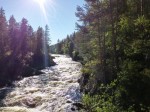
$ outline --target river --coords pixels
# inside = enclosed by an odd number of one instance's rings
[[[14,83],[16,85],[13,87],[2,88],[8,92],[6,96],[3,100],[4,107],[0,107],[0,112],[78,112],[78,111],[77,107],[72,105],[76,102],[80,102],[81,98],[80,87],[78,81],[82,73],[81,72],[82,65],[78,62],[72,61],[73,60],[69,57],[65,55],[59,55],[53,54],[52,56],[56,57],[55,58],[54,60],[56,64],[55,66],[47,68],[42,70],[43,74],[36,76],[27,77],[21,80]]]

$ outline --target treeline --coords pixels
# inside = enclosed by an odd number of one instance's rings
[[[22,77],[28,76],[39,73],[38,69],[40,69],[46,66],[49,66],[54,64],[51,58],[48,53],[49,52],[45,52],[43,48],[45,48],[49,49],[49,30],[47,25],[46,24],[45,31],[43,28],[39,27],[37,31],[33,31],[33,30],[32,26],[28,24],[28,20],[24,18],[20,22],[16,22],[14,16],[11,16],[9,20],[7,21],[5,16],[5,12],[2,7],[1,9],[0,7],[0,87],[7,85],[10,85],[14,80],[19,79]],[[46,65],[45,66],[45,61],[50,62]],[[47,55],[47,60],[44,59],[45,55]]]
[[[59,53],[65,53],[70,54],[68,50],[72,47],[63,47],[67,45],[69,39],[75,48],[72,53],[76,50],[83,59],[83,75],[81,79],[80,78],[81,89],[84,94],[83,99],[82,98],[85,111],[94,112],[148,112],[150,109],[150,51],[150,0],[85,0],[86,4],[83,6],[78,6],[77,9],[76,15],[79,19],[79,22],[77,24],[78,32],[73,34],[71,38],[66,39],[56,45],[57,51]],[[59,47],[64,49],[69,48],[66,50],[60,50]]]
[[[77,37],[76,39],[76,34],[74,31],[74,33],[70,35],[66,35],[68,36],[64,39],[60,41],[58,38],[57,44],[50,46],[50,50],[52,53],[61,54],[65,54],[70,56],[75,61],[81,61],[81,63],[83,59],[79,52],[78,46],[76,45],[77,39],[76,41]]]

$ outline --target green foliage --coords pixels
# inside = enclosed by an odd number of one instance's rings
[[[78,7],[76,14],[80,21],[80,25],[78,24],[79,31],[80,35],[76,35],[77,44],[80,49],[80,53],[84,59],[83,74],[81,85],[81,89],[85,94],[83,97],[83,102],[85,106],[86,111],[93,112],[148,112],[150,109],[150,101],[149,103],[150,92],[149,87],[150,89],[150,24],[149,7],[147,3],[150,3],[150,1],[146,0],[105,0],[101,1],[95,0],[86,0],[86,5],[82,7]]]
[[[136,107],[136,103],[132,103],[127,107],[125,109],[125,105],[130,104],[126,101],[132,101],[132,99],[129,99],[132,97],[130,93],[127,92],[129,92],[122,83],[126,80],[124,79],[118,79],[114,81],[107,85],[100,85],[99,90],[100,88],[100,92],[101,91],[99,95],[94,95],[85,94],[82,99],[83,105],[84,103],[84,107],[83,111],[85,110],[89,112],[121,112],[135,112],[140,110],[140,112],[147,112],[150,108],[142,103],[137,106]],[[130,97],[130,98],[125,97],[125,95],[131,96]],[[124,102],[125,102],[128,104],[120,105]],[[132,91],[137,90],[135,89]],[[138,91],[135,91],[135,92],[136,93]],[[138,82],[140,83],[139,85],[142,83]],[[141,100],[143,98],[142,96]],[[135,87],[135,85],[133,86]]]
[[[110,87],[108,87],[101,86],[100,88],[104,90],[105,88],[105,92],[104,92],[100,95],[96,95],[92,96],[88,95],[89,94],[83,96],[82,100],[83,100],[82,102],[84,103],[84,107],[87,112],[88,109],[88,112],[121,112],[119,111],[123,112],[120,108],[113,103],[113,97],[109,95],[106,91],[107,89],[108,91],[108,88],[110,89]]]
[[[82,70],[83,74],[94,74],[95,72],[95,68],[99,63],[99,61],[97,60],[92,60],[88,62],[84,65],[84,66]]]

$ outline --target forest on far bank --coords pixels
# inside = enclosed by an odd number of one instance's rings
[[[81,86],[81,90],[84,94],[82,99],[83,107],[83,111],[94,112],[149,112],[150,110],[150,45],[150,0],[89,0],[85,0],[86,4],[83,6],[78,6],[77,9],[76,15],[78,19],[77,25],[78,31],[72,34],[67,36],[66,39],[58,40],[58,44],[51,46],[51,50],[53,53],[66,54],[71,56],[73,60],[80,61],[83,65],[82,73],[83,72],[82,78],[79,81]]]
[[[50,43],[49,34],[49,29],[47,25],[46,25],[44,30],[41,26],[36,30],[38,31],[33,31],[33,30],[32,26],[28,24],[28,20],[24,18],[19,22],[16,21],[14,16],[12,15],[8,21],[7,21],[5,16],[5,12],[3,8],[0,8],[0,87],[11,85],[14,80],[20,79],[23,77],[40,74],[39,70],[47,66],[50,66],[56,64],[52,61],[52,57],[49,54],[49,47]],[[42,48],[47,48],[47,52],[46,53],[44,49]],[[45,66],[45,62],[47,62],[47,63]],[[43,57],[47,57],[46,59]]]

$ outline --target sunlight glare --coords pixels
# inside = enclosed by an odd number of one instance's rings
[[[53,0],[32,0],[35,1],[39,6],[41,11],[43,16],[44,16],[45,21],[48,25],[49,21],[48,23],[48,15],[49,17],[48,11],[50,7],[52,9],[50,10],[55,10],[54,5],[54,4]]]
[[[50,12],[48,11],[52,11],[55,10],[54,4],[54,0],[34,0],[39,6],[39,7],[41,11],[41,18],[45,18],[44,19],[43,23],[45,24],[45,22],[48,26],[49,24],[49,18],[48,20]],[[43,44],[43,50],[45,55],[44,58],[44,64],[46,68],[48,65],[48,61],[47,63],[48,57],[48,50],[47,46],[45,42],[46,38],[45,40],[45,36],[44,35]]]
[[[45,0],[33,0],[36,2],[40,5],[45,3],[47,1]]]

